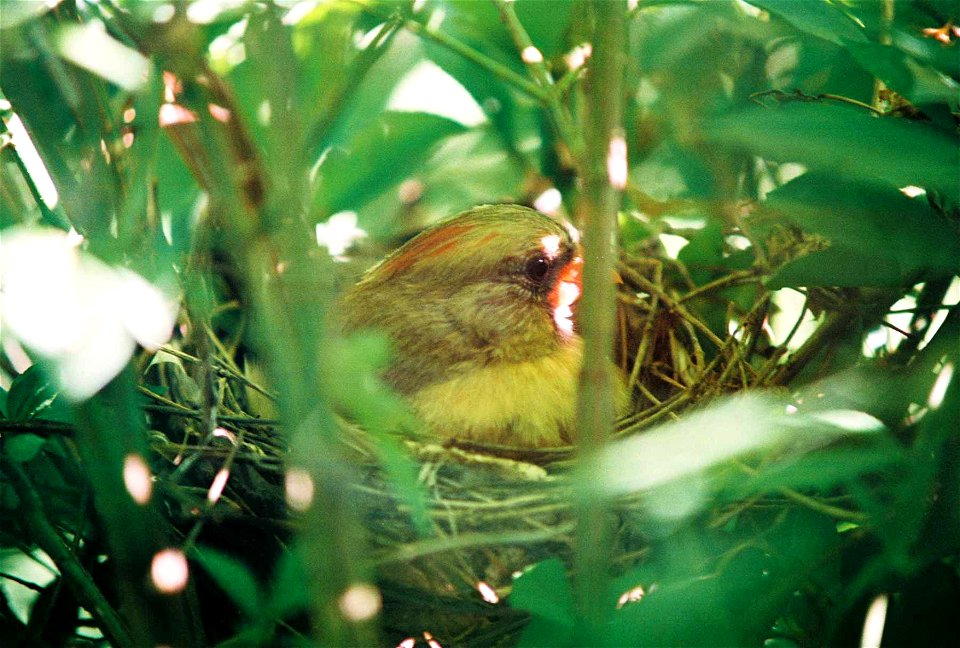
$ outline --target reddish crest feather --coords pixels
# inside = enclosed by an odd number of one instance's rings
[[[448,225],[422,235],[409,243],[401,254],[389,258],[382,264],[382,270],[390,275],[403,271],[422,259],[439,257],[456,247],[461,236],[475,229],[476,225],[470,224],[466,225]],[[491,234],[476,242],[476,244],[484,244],[495,238],[497,234]]]

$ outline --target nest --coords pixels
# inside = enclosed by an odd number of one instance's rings
[[[549,557],[571,563],[575,520],[571,497],[573,448],[529,449],[412,439],[401,441],[419,468],[419,481],[426,499],[426,519],[417,524],[409,503],[400,499],[365,431],[343,422],[341,440],[360,480],[353,494],[366,529],[384,600],[383,623],[391,642],[428,631],[446,645],[504,645],[515,639],[527,620],[522,611],[491,602],[508,594],[514,574]],[[298,523],[285,504],[283,484],[285,451],[275,422],[252,415],[254,396],[269,394],[237,366],[229,344],[214,343],[207,364],[187,350],[168,350],[165,363],[154,361],[147,378],[166,387],[166,397],[150,390],[155,468],[166,487],[169,517],[188,539],[216,545],[243,559],[250,557],[259,576],[269,578],[268,546],[278,555]],[[683,410],[720,394],[779,383],[783,376],[782,349],[771,346],[764,324],[772,303],[754,270],[734,270],[697,287],[684,266],[654,249],[621,258],[616,359],[634,396],[631,412],[619,421],[616,436],[631,435],[677,416]],[[632,503],[628,498],[618,504],[612,567],[623,571],[644,557],[647,542],[628,521]],[[218,396],[219,432],[211,435],[196,393],[204,380]],[[226,466],[232,473],[222,497],[213,507],[206,498],[217,473]],[[707,321],[704,313],[726,313],[723,322]]]

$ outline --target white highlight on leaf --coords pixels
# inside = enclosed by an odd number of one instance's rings
[[[562,195],[560,191],[554,187],[550,187],[544,191],[534,200],[533,205],[535,209],[545,214],[552,215],[556,215],[562,204]]]
[[[144,505],[149,502],[152,492],[152,476],[149,468],[143,458],[137,454],[128,454],[124,459],[122,474],[125,488],[137,504]]]
[[[66,60],[107,80],[125,90],[132,92],[138,91],[146,82],[150,68],[150,61],[137,51],[122,44],[107,33],[102,23],[95,21],[80,26],[72,25],[64,25],[58,33],[57,46],[60,53]]]
[[[221,497],[230,474],[229,469],[224,467],[219,470],[216,475],[208,490],[207,499],[212,504],[216,503]]]
[[[394,88],[387,102],[387,109],[400,112],[422,112],[445,117],[468,127],[476,126],[486,122],[487,118],[481,107],[460,83],[432,61],[422,61],[409,70],[400,80]]]
[[[935,381],[928,398],[928,403],[930,407],[936,409],[941,405],[946,395],[947,390],[954,374],[954,365],[951,363],[946,363],[940,371]]]
[[[537,48],[531,45],[524,48],[521,53],[521,57],[524,62],[528,64],[533,64],[542,62],[544,59],[541,51]]]
[[[162,24],[167,22],[173,18],[176,12],[176,9],[172,3],[163,3],[155,7],[151,18],[154,23]]]
[[[290,468],[285,475],[285,493],[288,506],[295,511],[306,511],[310,506],[312,502],[314,494],[314,483],[309,473],[305,470],[298,468]]]
[[[565,60],[569,69],[572,71],[579,69],[583,66],[592,54],[592,45],[589,43],[583,43],[573,48],[565,57]]]
[[[477,581],[477,589],[484,601],[493,604],[499,603],[500,599],[496,591],[487,583],[483,581]]]
[[[241,8],[247,4],[247,0],[195,0],[188,4],[186,14],[189,21],[196,24],[209,24],[214,22],[220,14],[227,11]]]
[[[189,576],[189,567],[183,552],[177,549],[169,548],[156,553],[151,562],[151,579],[155,588],[162,594],[175,594],[185,589]]]
[[[623,135],[618,134],[611,137],[609,144],[607,159],[607,165],[608,179],[612,187],[618,190],[622,190],[626,187],[628,176],[627,151],[627,146],[626,141]]]
[[[51,361],[58,382],[65,396],[73,400],[85,400],[110,381],[126,364],[138,343],[148,348],[155,348],[169,340],[178,310],[178,304],[137,274],[122,268],[114,268],[81,251],[67,233],[55,229],[19,226],[5,230],[0,245],[0,282],[3,286],[3,299],[0,305],[0,318],[10,334],[26,346]]]
[[[367,232],[357,226],[357,213],[352,211],[343,211],[333,215],[324,223],[317,223],[316,228],[316,237],[319,245],[326,248],[331,256],[338,261],[346,261],[344,254],[356,241],[368,236]]]
[[[640,601],[645,594],[645,590],[640,584],[623,593],[619,598],[615,609],[620,609],[629,603]]]
[[[40,195],[41,199],[48,208],[55,209],[59,199],[57,190],[38,152],[18,115],[13,113],[6,122],[16,153],[26,168]]]
[[[926,190],[918,186],[909,185],[899,189],[905,195],[911,198],[915,198],[926,194]]]

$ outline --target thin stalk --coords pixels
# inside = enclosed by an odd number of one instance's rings
[[[580,130],[575,125],[567,108],[560,100],[561,95],[544,61],[542,54],[534,45],[531,38],[517,16],[514,3],[503,0],[493,0],[498,12],[531,76],[539,87],[545,91],[543,100],[562,142],[569,147],[575,166],[581,165],[585,144]]]
[[[584,293],[580,309],[584,343],[584,362],[581,375],[577,422],[579,451],[577,493],[578,511],[575,560],[576,592],[579,616],[577,628],[580,641],[594,641],[603,636],[604,621],[612,608],[606,600],[612,537],[606,501],[590,485],[594,479],[596,457],[614,430],[616,411],[610,351],[614,344],[616,287],[611,280],[617,256],[614,252],[614,237],[625,178],[620,176],[627,163],[622,124],[626,59],[626,3],[621,1],[595,0],[591,6],[594,16],[593,52],[586,85],[585,136],[586,146],[583,169],[584,190],[577,205],[578,221],[586,224],[584,239]]]

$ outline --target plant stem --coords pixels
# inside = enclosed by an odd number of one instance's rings
[[[508,31],[515,45],[537,86],[543,90],[541,98],[549,112],[561,141],[569,148],[575,166],[581,170],[581,177],[585,143],[580,129],[576,128],[567,108],[560,100],[561,94],[554,81],[539,50],[535,46],[516,14],[514,3],[503,0],[493,0]]]
[[[626,3],[621,1],[595,0],[592,6],[594,17],[593,55],[586,80],[585,149],[583,172],[584,191],[577,205],[578,222],[586,224],[585,237],[584,293],[580,308],[584,345],[584,360],[581,376],[577,423],[579,451],[578,474],[578,512],[575,561],[577,574],[578,636],[581,642],[594,641],[603,636],[604,621],[612,608],[606,599],[612,530],[609,526],[606,504],[592,487],[596,457],[613,431],[616,409],[610,352],[614,342],[616,289],[612,279],[615,261],[614,238],[625,179],[619,178],[621,165],[626,165],[622,126],[624,74],[626,65]]]

